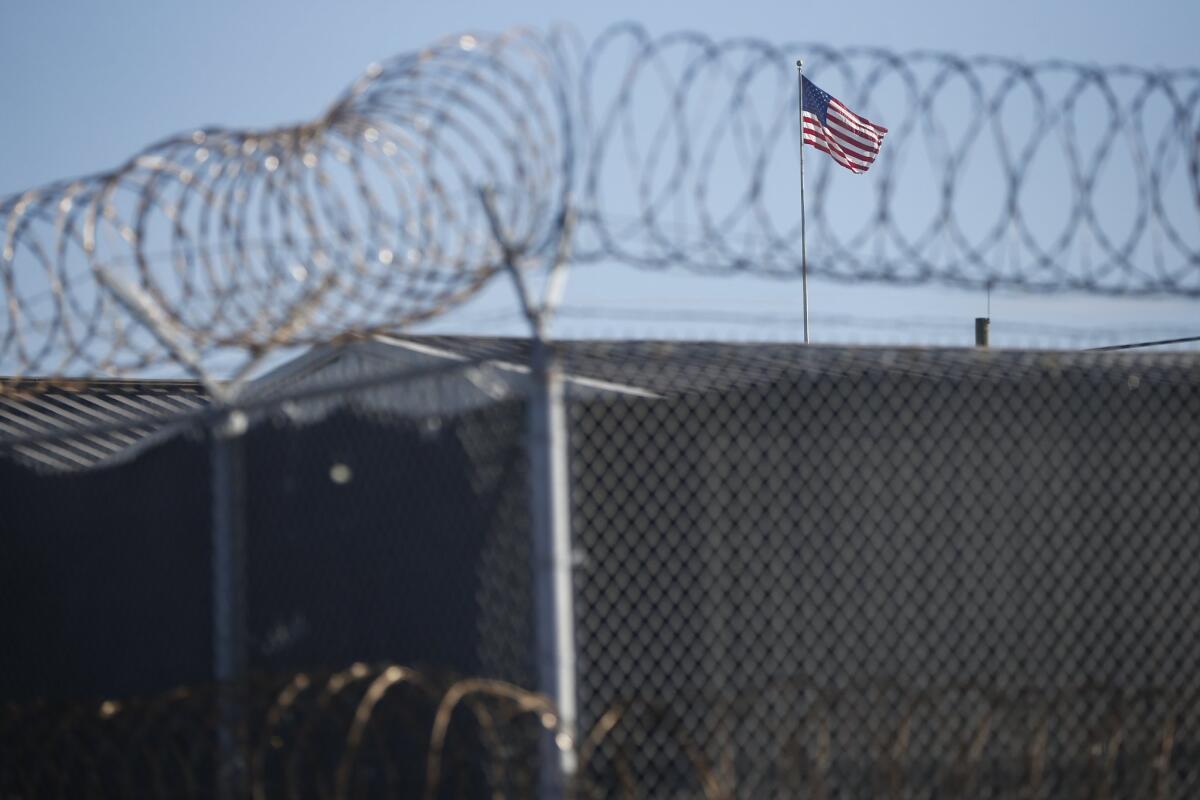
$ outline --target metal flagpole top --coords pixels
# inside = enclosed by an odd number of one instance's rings
[[[809,314],[808,277],[806,238],[804,168],[804,89],[803,63],[802,59],[797,59],[799,100],[800,150],[799,154],[800,178],[801,243],[802,281],[803,325],[803,343],[811,344]]]

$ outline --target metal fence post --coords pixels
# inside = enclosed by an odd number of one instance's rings
[[[556,729],[543,734],[540,745],[539,796],[543,800],[558,800],[566,796],[577,770],[577,692],[575,620],[566,416],[562,372],[547,333],[562,293],[575,215],[567,208],[560,220],[558,248],[550,265],[541,304],[536,304],[518,265],[521,250],[513,245],[505,232],[491,187],[480,187],[480,200],[525,316],[530,325],[530,375],[527,428],[534,616],[534,649],[537,689],[553,702],[558,716]]]
[[[558,731],[543,737],[541,752],[540,797],[546,800],[563,798],[576,772],[577,683],[576,678],[574,596],[570,522],[567,435],[562,374],[553,349],[539,334],[532,339],[531,388],[529,402],[529,447],[535,628],[535,651],[539,690],[551,697],[559,713]]]
[[[210,430],[212,481],[212,590],[214,680],[217,694],[216,745],[216,798],[230,800],[246,796],[247,787],[245,705],[246,693],[245,474],[242,436],[246,422],[242,412],[233,411],[219,417]]]

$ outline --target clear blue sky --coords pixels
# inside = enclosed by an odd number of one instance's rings
[[[1015,2],[823,3],[784,2],[658,3],[647,0],[568,3],[527,0],[500,3],[430,2],[239,2],[219,0],[197,3],[112,0],[82,3],[6,2],[0,13],[0,196],[53,180],[115,166],[139,148],[167,134],[203,125],[248,126],[271,125],[314,116],[370,63],[463,30],[496,31],[516,25],[573,24],[589,39],[613,21],[638,20],[654,32],[693,28],[717,37],[747,35],[773,39],[875,45],[901,50],[925,48],[1018,57],[1151,66],[1195,66],[1198,62],[1195,31],[1200,30],[1200,2],[1182,0],[1137,3],[1019,0]],[[567,299],[570,305],[681,309],[697,308],[786,315],[796,312],[800,286],[742,278],[710,280],[599,268],[572,277]],[[962,319],[964,344],[970,337],[971,318],[984,312],[980,293],[925,287],[903,290],[874,286],[850,287],[818,281],[812,288],[816,339],[906,339],[903,330],[833,323],[841,317]],[[1111,329],[1117,338],[1137,327],[1168,326],[1200,333],[1200,304],[1175,300],[1142,301],[1065,296],[1037,297],[998,293],[992,300],[998,342],[1007,321]],[[794,335],[795,328],[722,324],[673,331],[631,321],[565,320],[560,333],[674,333],[772,337]],[[504,308],[510,298],[501,286],[462,318],[479,319]]]

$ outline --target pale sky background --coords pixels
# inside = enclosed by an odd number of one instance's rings
[[[0,195],[117,165],[143,146],[172,133],[204,126],[269,126],[314,117],[372,62],[422,47],[447,34],[569,22],[589,40],[613,22],[633,19],[655,33],[691,28],[719,38],[748,35],[776,41],[818,41],[835,46],[876,45],[903,51],[923,48],[1036,60],[1055,58],[1092,63],[1179,67],[1198,65],[1194,33],[1200,29],[1200,2],[1185,0],[1138,3],[1031,0],[998,3],[952,2],[737,2],[681,3],[617,0],[583,3],[517,2],[331,2],[214,0],[202,3],[113,1],[69,3],[0,1]],[[798,339],[800,284],[747,278],[702,279],[680,273],[646,273],[600,264],[572,273],[558,335],[663,336],[751,339]],[[985,313],[984,293],[931,286],[903,288],[812,281],[814,341],[971,343],[974,317]],[[995,344],[1094,345],[1134,340],[1148,335],[1200,335],[1200,301],[1103,298],[1074,295],[1034,296],[997,291],[991,300]],[[500,284],[439,325],[443,329],[522,333],[508,286]],[[681,318],[698,313],[704,320],[690,323]]]

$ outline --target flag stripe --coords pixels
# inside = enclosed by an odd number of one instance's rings
[[[841,152],[868,166],[876,157],[878,150],[864,150],[853,142],[848,142],[838,136],[836,132],[818,125],[806,119],[805,132],[806,138],[815,136],[833,142]]]
[[[878,125],[856,114],[839,101],[835,99],[831,99],[830,106],[847,115],[858,124],[869,127],[880,135],[888,133],[888,129]]]
[[[835,99],[830,101],[829,108],[836,112],[850,123],[876,136],[887,132],[885,127],[881,131],[881,126],[878,126],[850,110],[850,109],[840,102]]]
[[[848,153],[831,137],[821,130],[820,132],[810,133],[807,138],[810,144],[818,145],[845,166],[852,166],[865,171],[870,165],[873,159],[855,157],[853,154]]]
[[[860,174],[866,170],[846,160],[838,154],[830,150],[826,145],[815,140],[810,140],[806,142],[816,149],[826,153],[833,158],[835,162],[857,174]]]
[[[881,144],[881,138],[872,130],[848,124],[831,108],[827,118],[827,126],[836,127],[848,137],[858,139],[866,146],[876,148]]]
[[[874,159],[860,157],[848,152],[829,137],[821,135],[815,137],[810,135],[807,140],[810,143],[818,143],[825,147],[832,154],[836,154],[840,160],[852,163],[856,166],[864,170],[870,166]]]
[[[847,161],[852,163],[864,171],[870,166],[875,157],[860,157],[853,153],[849,152],[832,136],[825,134],[825,140],[831,152],[837,152]]]
[[[805,121],[817,128],[827,129],[832,133],[856,148],[865,152],[878,152],[881,144],[880,140],[867,139],[847,129],[831,115],[824,126],[816,115],[805,112]]]
[[[867,170],[872,162],[871,160],[859,160],[849,155],[836,144],[827,137],[810,137],[806,141],[811,145],[826,152],[842,165],[856,172],[863,172]]]
[[[879,152],[878,146],[870,146],[864,145],[858,140],[842,136],[839,131],[829,128],[825,128],[809,123],[805,128],[819,131],[824,135],[830,135],[846,150],[865,159],[873,159]]]

